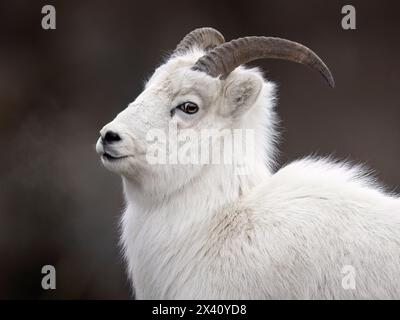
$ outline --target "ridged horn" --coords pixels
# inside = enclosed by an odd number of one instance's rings
[[[332,88],[335,85],[333,77],[329,69],[321,59],[310,49],[301,44],[280,38],[268,37],[260,37],[255,36],[236,39],[222,44],[212,50],[198,60],[192,69],[202,71],[213,77],[221,76],[225,78],[237,67],[243,64],[259,59],[267,58],[288,60],[306,65],[318,71],[325,79]]]
[[[213,28],[207,27],[199,28],[192,31],[183,38],[174,51],[174,54],[182,54],[190,50],[193,46],[197,46],[201,49],[208,51],[224,43],[225,40],[222,34],[217,30]]]

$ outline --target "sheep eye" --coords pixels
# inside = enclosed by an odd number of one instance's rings
[[[194,113],[198,112],[199,108],[195,103],[191,102],[186,102],[176,107],[179,109],[184,112],[188,114],[196,114]]]

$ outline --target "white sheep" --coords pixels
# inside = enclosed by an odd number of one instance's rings
[[[278,38],[248,37],[226,42],[217,30],[202,27],[188,34],[167,61],[156,70],[137,99],[101,130],[101,136],[96,147],[106,168],[121,175],[127,204],[122,220],[122,244],[136,298],[145,299],[372,299],[400,298],[400,199],[395,195],[385,193],[361,168],[328,159],[305,158],[287,165],[276,172],[272,169],[276,139],[274,101],[274,85],[265,79],[257,69],[247,69],[241,65],[255,59],[266,58],[285,59],[305,64],[319,71],[333,87],[333,79],[327,67],[311,50],[299,44]],[[184,128],[197,132],[208,129],[250,129],[255,131],[255,153],[252,161],[245,162],[246,174],[237,174],[237,163],[203,164],[150,164],[147,157],[150,146],[155,140],[149,141],[148,134],[153,128],[167,133],[173,123],[179,134]]]

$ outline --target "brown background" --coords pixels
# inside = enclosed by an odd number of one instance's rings
[[[269,1],[265,0],[227,1],[74,1],[2,1],[0,6],[0,298],[128,298],[130,293],[118,244],[118,222],[123,204],[120,179],[102,168],[94,150],[99,129],[129,103],[141,91],[144,80],[188,31],[201,26],[213,26],[222,31],[227,39],[248,35],[268,35],[284,37],[308,45],[327,62],[335,76],[337,88],[332,90],[314,73],[302,66],[282,61],[260,61],[255,64],[262,66],[268,77],[279,84],[279,114],[282,120],[282,136],[280,164],[313,153],[361,161],[376,169],[379,177],[393,191],[400,183],[400,125],[399,87],[400,55],[400,6],[394,1],[350,1],[357,8],[357,31],[346,31],[341,28],[341,8],[348,1]],[[47,3],[55,5],[57,12],[57,29],[52,31],[41,30],[41,7]],[[41,290],[41,266],[51,264],[57,268],[57,291]]]

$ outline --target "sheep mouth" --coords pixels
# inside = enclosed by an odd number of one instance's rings
[[[107,161],[116,161],[121,160],[127,158],[127,156],[121,156],[117,157],[110,154],[106,152],[102,154],[102,158]]]

